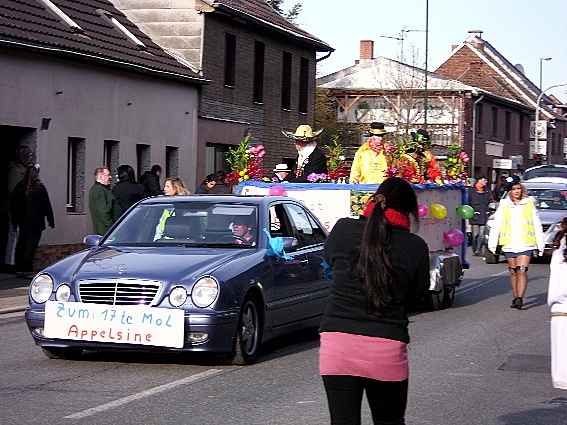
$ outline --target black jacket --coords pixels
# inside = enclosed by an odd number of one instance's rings
[[[146,192],[144,186],[141,184],[127,181],[123,181],[118,183],[113,187],[112,192],[116,201],[116,218],[120,217],[128,208],[140,200],[146,198]]]
[[[46,228],[45,224],[46,218],[50,227],[55,227],[53,212],[48,193],[44,185],[40,183],[26,195],[24,183],[20,182],[16,186],[12,194],[10,203],[11,211],[11,216],[14,223],[21,227],[26,227],[31,230],[36,231],[42,231]]]
[[[422,298],[429,285],[430,280],[428,247],[421,237],[399,228],[392,229],[390,254],[398,291],[393,295],[394,300],[377,312],[373,312],[368,306],[366,291],[356,269],[364,227],[367,221],[363,218],[359,219],[343,218],[336,223],[325,244],[325,259],[332,266],[333,282],[332,291],[320,327],[320,332],[340,332],[385,338],[409,343],[407,312],[413,309]]]
[[[145,189],[147,196],[153,196],[162,195],[163,191],[160,185],[159,176],[154,174],[150,171],[146,171],[140,178],[140,184],[142,184]]]
[[[312,153],[308,157],[304,164],[304,168],[298,171],[297,173],[298,169],[302,164],[295,164],[294,168],[291,173],[289,181],[301,183],[302,182],[308,182],[307,178],[310,174],[314,173],[316,174],[327,173],[326,157],[322,150],[317,146]]]
[[[473,217],[468,221],[472,225],[485,225],[487,221],[489,207],[492,197],[490,191],[486,190],[483,192],[479,192],[472,188],[469,191],[469,205],[473,208],[475,212]]]

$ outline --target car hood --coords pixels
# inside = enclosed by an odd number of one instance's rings
[[[126,247],[101,247],[88,254],[79,265],[74,275],[74,280],[131,278],[157,280],[167,282],[184,282],[191,281],[205,274],[210,274],[219,267],[237,258],[242,258],[255,253],[254,249],[234,249],[167,247],[130,248]]]
[[[562,220],[563,217],[567,216],[567,210],[548,210],[538,209],[538,214],[541,222],[545,225],[549,225],[554,224]]]

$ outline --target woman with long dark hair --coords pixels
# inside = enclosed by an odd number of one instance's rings
[[[114,196],[116,200],[116,204],[117,210],[114,217],[118,218],[134,204],[147,196],[146,191],[143,185],[136,182],[135,173],[132,167],[124,164],[119,166],[117,170],[118,178],[118,182],[112,190]]]
[[[32,273],[34,256],[40,241],[43,230],[46,228],[45,223],[46,219],[51,228],[55,228],[54,217],[48,193],[45,187],[39,179],[39,166],[30,166],[26,170],[23,180],[17,184],[12,194],[11,203],[11,215],[15,223],[18,227],[18,237],[15,256],[16,264],[16,271],[20,274],[28,274]]]
[[[336,223],[325,245],[326,260],[332,266],[333,288],[321,325],[320,371],[327,395],[332,424],[360,424],[362,395],[365,391],[375,424],[404,424],[408,385],[407,345],[409,341],[408,328],[408,314],[420,300],[429,285],[429,256],[427,244],[418,236],[410,232],[412,218],[417,223],[417,197],[410,184],[401,178],[387,178],[376,191],[360,219],[343,218]]]

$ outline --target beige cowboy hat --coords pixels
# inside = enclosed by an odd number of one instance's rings
[[[304,140],[313,139],[317,137],[322,133],[324,129],[318,130],[314,132],[310,125],[299,125],[294,133],[282,130],[282,134],[291,139],[298,140]]]

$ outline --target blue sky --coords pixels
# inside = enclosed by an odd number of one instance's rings
[[[452,44],[460,44],[468,35],[467,30],[484,30],[483,37],[513,63],[523,64],[527,76],[537,85],[539,81],[539,57],[553,57],[551,61],[543,63],[543,74],[544,88],[554,84],[567,83],[567,0],[429,0],[429,66],[432,71],[447,58]],[[402,28],[423,30],[425,26],[425,0],[352,0],[348,1],[330,0],[303,0],[303,10],[297,22],[303,28],[333,46],[336,50],[330,58],[320,63],[318,74],[325,75],[353,64],[359,53],[359,40],[372,38],[375,42],[375,54],[397,59],[400,52],[399,41],[378,37],[382,35],[398,35]],[[404,49],[407,55],[412,44],[418,49],[423,62],[425,55],[425,34],[420,32],[407,33]],[[567,87],[549,91],[567,103]],[[292,4],[295,0],[288,0],[286,4]]]

